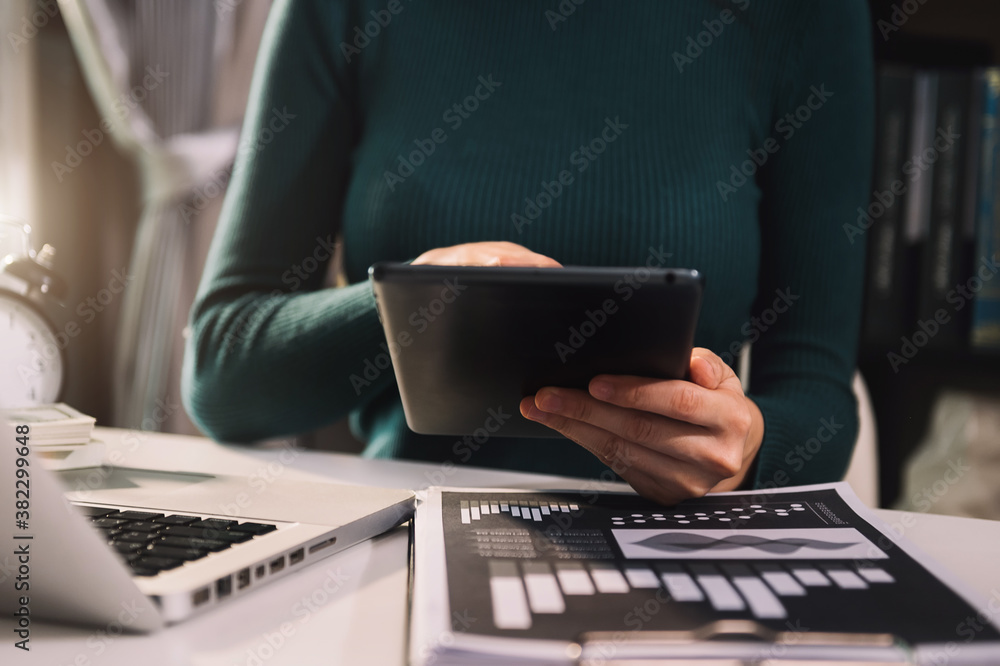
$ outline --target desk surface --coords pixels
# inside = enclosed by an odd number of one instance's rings
[[[407,612],[407,567],[408,531],[401,528],[346,550],[277,583],[238,598],[191,621],[149,636],[114,636],[101,631],[35,622],[32,630],[31,653],[14,655],[14,662],[52,666],[194,664],[200,666],[346,664],[376,664],[388,666],[405,663]],[[366,460],[356,456],[314,452],[291,448],[253,449],[222,446],[206,439],[98,428],[94,435],[124,455],[122,466],[209,473],[223,469],[228,473],[254,475],[265,482],[270,478],[333,480],[371,485],[420,489],[435,485],[547,488],[574,486],[573,479],[470,468],[443,468],[435,464]],[[881,510],[877,512],[886,523],[947,567],[984,596],[1000,595],[1000,522]],[[11,637],[12,622],[0,618],[0,635]],[[3,654],[17,651],[4,644]],[[340,583],[339,587],[328,585],[332,577]]]

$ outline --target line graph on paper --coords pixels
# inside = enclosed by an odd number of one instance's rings
[[[616,528],[611,531],[624,556],[629,559],[658,559],[765,560],[794,559],[812,560],[825,559],[884,559],[886,555],[855,528],[747,529],[733,531],[714,529],[626,529]]]

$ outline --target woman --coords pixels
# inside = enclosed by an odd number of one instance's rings
[[[614,469],[643,495],[667,504],[714,490],[835,480],[845,471],[858,425],[850,384],[855,362],[864,246],[847,240],[841,226],[866,199],[872,143],[872,72],[867,9],[863,0],[823,3],[798,0],[590,3],[521,2],[284,2],[274,7],[257,67],[245,137],[193,313],[184,381],[187,409],[208,435],[235,442],[310,430],[350,413],[353,431],[368,444],[365,453],[593,477]],[[598,376],[586,392],[545,388],[521,402],[522,413],[563,433],[565,440],[494,439],[471,448],[455,438],[419,436],[407,430],[391,371],[362,374],[385,342],[365,274],[376,259],[475,265],[642,265],[654,254],[706,274],[707,286],[688,382]],[[332,238],[342,234],[347,287],[322,288]],[[753,342],[752,385],[745,396],[731,367],[742,342]]]

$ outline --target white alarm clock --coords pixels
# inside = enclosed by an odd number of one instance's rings
[[[0,266],[0,409],[57,402],[64,384],[67,364],[57,329],[44,311],[50,302],[61,299],[65,291],[64,283],[51,271],[51,259],[54,253],[50,246],[45,246],[35,258],[28,256],[19,257],[7,256]]]

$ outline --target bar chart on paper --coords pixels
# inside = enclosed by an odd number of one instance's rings
[[[834,488],[767,495],[710,496],[668,508],[654,508],[636,495],[473,491],[441,492],[441,505],[450,608],[466,610],[481,621],[474,628],[481,635],[575,641],[583,631],[693,630],[719,619],[749,619],[777,632],[804,625],[814,631],[845,633],[890,633],[910,642],[954,641],[955,626],[974,611],[967,602],[851,509]],[[1000,640],[993,627],[984,627],[977,640]]]

